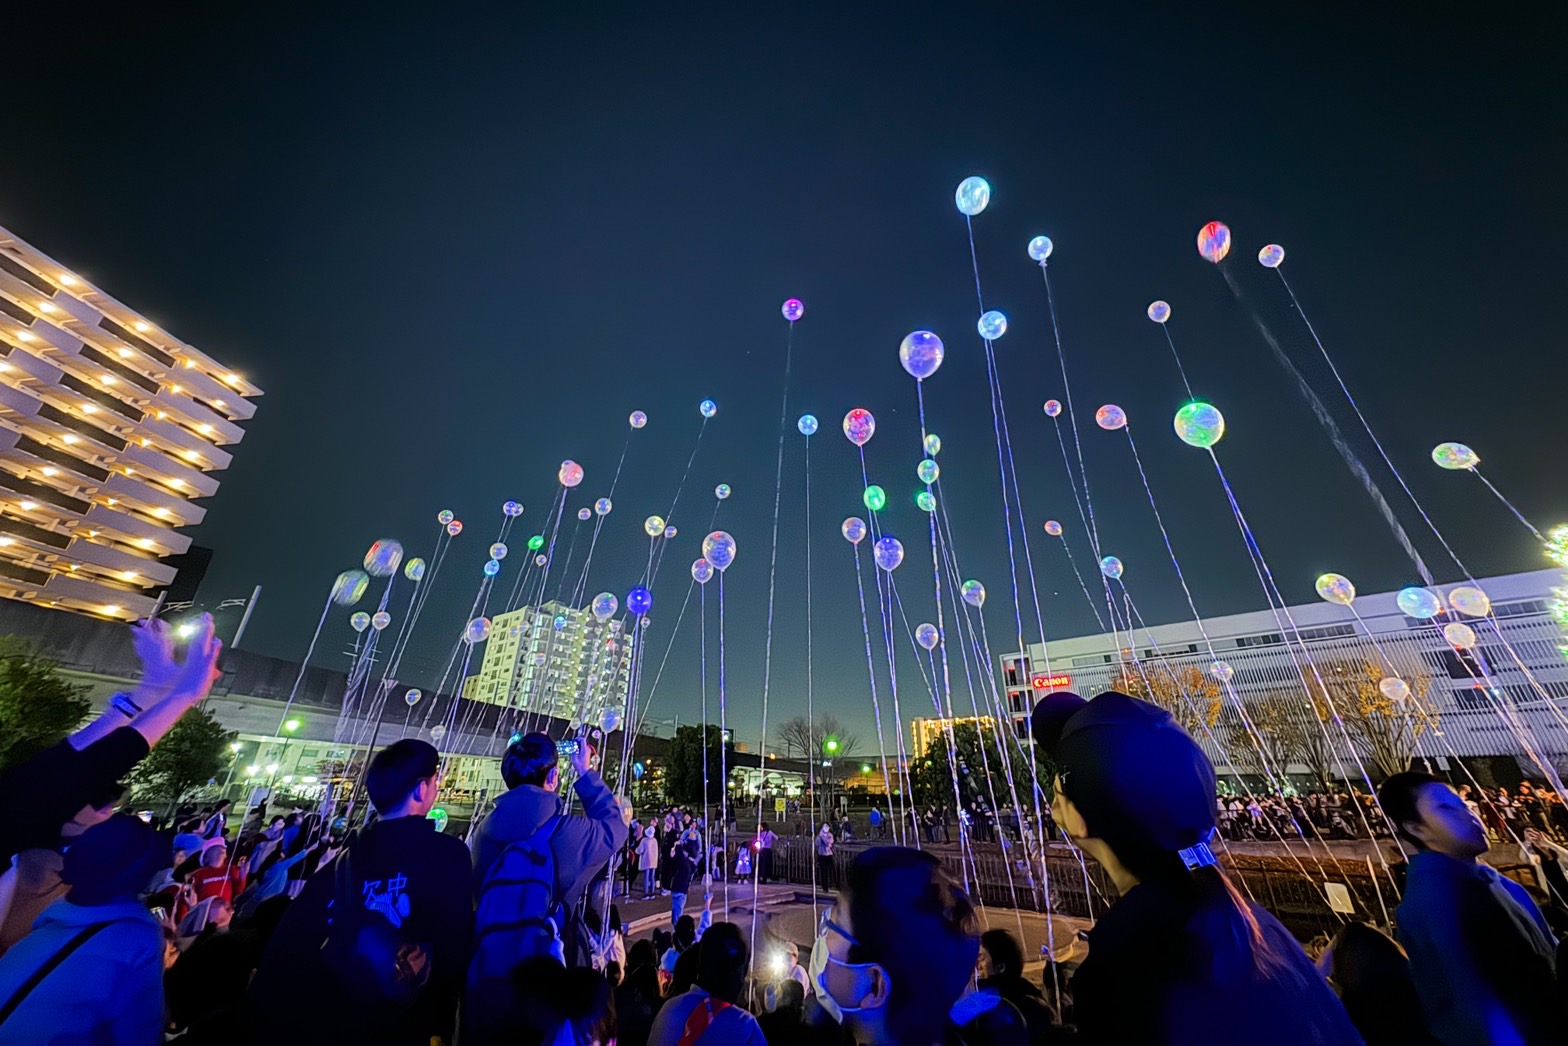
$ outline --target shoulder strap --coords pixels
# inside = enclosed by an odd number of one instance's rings
[[[717,1015],[730,1007],[730,1003],[708,996],[694,1008],[685,1025],[677,1046],[693,1046],[701,1038]]]
[[[100,922],[86,927],[81,930],[37,969],[33,973],[17,990],[0,1010],[0,1025],[10,1018],[30,993],[89,939],[108,926],[111,922]]]

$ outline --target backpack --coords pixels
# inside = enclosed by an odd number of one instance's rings
[[[564,962],[561,930],[565,914],[557,896],[556,873],[552,842],[561,821],[559,813],[540,826],[531,836],[508,845],[485,874],[477,899],[474,950],[469,972],[469,983],[509,978],[513,969],[526,958],[552,955]]]
[[[409,914],[408,894],[390,889],[380,893],[362,891],[353,867],[354,847],[343,850],[333,865],[334,893],[327,910],[327,935],[322,947],[323,960],[338,974],[351,997],[394,1007],[410,1007],[419,996],[430,977],[431,943],[418,940],[408,931],[405,920]]]

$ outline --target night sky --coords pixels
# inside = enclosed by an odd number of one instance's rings
[[[663,656],[720,481],[735,487],[719,518],[741,550],[726,580],[731,723],[753,738],[759,714],[787,296],[807,304],[795,336],[780,539],[771,720],[805,709],[802,411],[822,419],[811,453],[816,699],[873,739],[851,554],[837,527],[860,503],[858,464],[838,422],[855,405],[878,416],[867,464],[892,500],[883,522],[910,550],[897,579],[912,621],[932,616],[926,518],[912,503],[919,452],[914,390],[895,353],[905,332],[928,327],[945,337],[949,358],[925,390],[964,573],[985,581],[994,652],[1015,644],[994,440],[964,223],[952,191],[970,173],[990,180],[993,202],[973,225],[986,301],[1012,321],[996,348],[1049,636],[1097,630],[1044,518],[1061,519],[1081,565],[1092,562],[1042,400],[1063,394],[1039,270],[1024,253],[1033,234],[1056,241],[1050,269],[1103,548],[1125,560],[1127,586],[1150,622],[1189,618],[1123,437],[1092,426],[1099,403],[1124,406],[1200,611],[1209,616],[1264,607],[1211,465],[1170,432],[1182,386],[1146,304],[1164,297],[1195,391],[1224,410],[1230,430],[1217,451],[1288,599],[1308,602],[1319,571],[1343,571],[1368,593],[1416,581],[1413,569],[1257,332],[1254,309],[1322,394],[1442,582],[1457,575],[1362,434],[1257,247],[1281,242],[1291,283],[1396,464],[1476,576],[1545,566],[1530,538],[1471,476],[1438,471],[1427,454],[1442,439],[1471,443],[1490,478],[1540,525],[1568,520],[1562,381],[1568,127],[1556,26],[1260,5],[1091,13],[1060,5],[719,6],[639,5],[393,8],[274,4],[160,14],[157,5],[125,5],[66,23],[46,4],[9,12],[0,222],[267,390],[195,540],[217,550],[201,598],[212,603],[265,586],[245,647],[288,658],[302,655],[331,578],[388,535],[422,555],[448,506],[466,523],[402,672],[411,685],[432,685],[462,624],[505,498],[527,505],[513,548],[541,525],[563,457],[588,470],[566,516],[606,492],[635,408],[652,419],[633,439],[588,587],[626,593],[647,556],[642,518],[668,508],[699,428],[698,400],[718,400],[673,522],[682,529],[658,579],[649,656]],[[698,663],[694,610],[679,633],[651,717],[695,716]],[[1193,243],[1208,219],[1229,223],[1240,303]],[[346,668],[347,611],[334,614],[317,660]],[[927,700],[909,663],[900,666],[905,717]]]

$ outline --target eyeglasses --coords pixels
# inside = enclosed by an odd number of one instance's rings
[[[823,909],[820,918],[817,937],[821,938],[832,932],[843,938],[852,946],[859,947],[860,943],[854,936],[840,926],[832,919],[833,907],[829,906]]]

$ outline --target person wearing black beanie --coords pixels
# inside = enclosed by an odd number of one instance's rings
[[[1220,870],[1208,844],[1214,836],[1215,770],[1197,743],[1159,706],[1112,691],[1087,701],[1071,693],[1048,694],[1033,710],[1031,730],[1046,765],[1054,770],[1052,818],[1073,843],[1105,868],[1121,896],[1088,933],[1090,953],[1071,981],[1079,1036],[1086,1043],[1268,1042],[1272,1046],[1318,1046],[1362,1042],[1339,1002],[1297,943],[1272,915],[1241,897]]]

